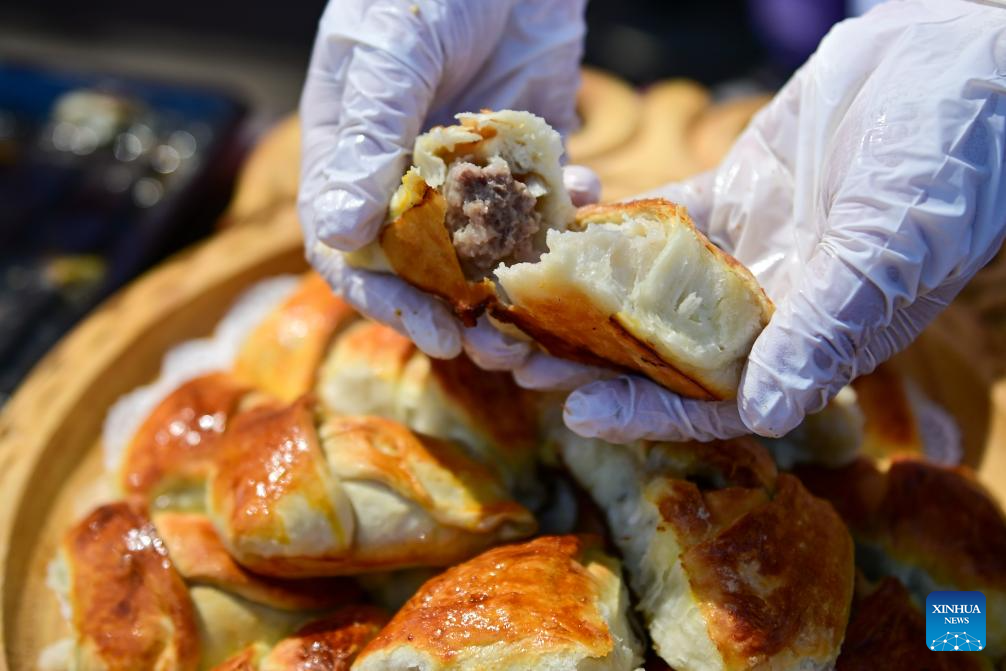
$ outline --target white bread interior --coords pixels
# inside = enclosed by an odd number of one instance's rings
[[[675,367],[718,395],[728,395],[736,390],[741,370],[752,345],[767,320],[768,302],[749,274],[710,249],[709,243],[695,230],[684,209],[663,201],[639,201],[621,206],[604,206],[591,210],[583,230],[547,231],[547,251],[538,262],[498,267],[494,273],[512,306],[535,302],[543,294],[583,293],[606,314],[612,315],[634,336],[644,341]]]

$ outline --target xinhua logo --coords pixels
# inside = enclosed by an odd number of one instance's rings
[[[927,647],[934,651],[979,651],[984,648],[986,641],[986,597],[979,591],[936,591],[929,594],[926,601],[926,627]]]

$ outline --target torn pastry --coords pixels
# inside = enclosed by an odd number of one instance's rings
[[[412,166],[392,200],[389,221],[374,244],[348,256],[350,264],[394,272],[415,286],[444,298],[468,324],[486,310],[557,356],[640,373],[681,394],[702,399],[734,398],[743,365],[754,341],[772,314],[772,305],[751,274],[697,231],[683,207],[658,199],[588,207],[575,211],[562,183],[560,136],[541,119],[526,112],[505,111],[457,115],[460,125],[435,128],[416,140]]]

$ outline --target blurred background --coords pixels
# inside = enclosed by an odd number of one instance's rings
[[[227,206],[246,156],[269,128],[296,108],[317,22],[326,2],[318,0],[282,3],[176,0],[169,5],[98,0],[82,3],[65,0],[6,0],[0,9],[0,405],[34,364],[66,330],[114,290],[167,255],[213,232]],[[706,156],[718,157],[750,116],[813,50],[832,24],[868,4],[829,0],[727,0],[715,3],[692,0],[590,0],[585,63],[608,75],[596,96],[602,105],[630,88],[634,99],[660,82],[686,80],[695,83],[667,92],[710,106],[741,98],[755,101],[734,114],[733,128]],[[653,174],[664,179],[704,167],[701,160]],[[295,184],[296,161],[280,166]],[[619,177],[613,173],[610,180],[617,195]]]

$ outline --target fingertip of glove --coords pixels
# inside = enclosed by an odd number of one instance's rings
[[[364,246],[374,238],[376,233],[374,221],[381,223],[371,204],[365,198],[342,189],[334,189],[323,192],[315,198],[311,206],[313,227],[319,240],[330,247],[343,251],[354,251]]]
[[[803,413],[796,410],[791,402],[781,390],[762,387],[753,394],[742,394],[737,401],[741,421],[748,430],[757,435],[768,438],[779,438],[787,434],[802,421]]]
[[[599,200],[601,191],[601,182],[596,173],[588,167],[580,165],[568,165],[563,170],[563,183],[574,205],[578,207],[594,203]]]
[[[568,428],[582,437],[612,439],[612,433],[620,433],[616,428],[624,424],[624,407],[617,397],[617,392],[611,387],[618,381],[598,381],[583,386],[569,394],[564,404],[563,411],[564,421]]]

